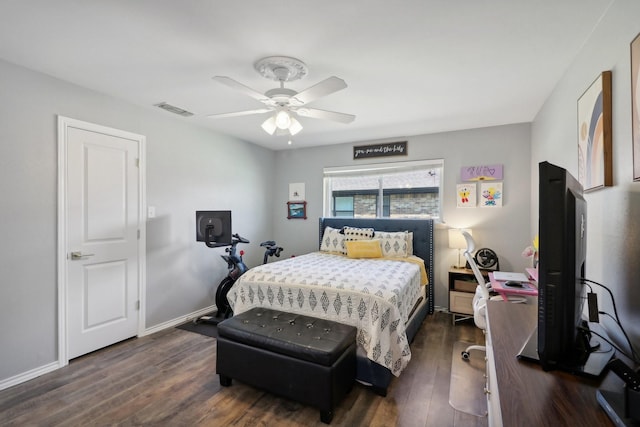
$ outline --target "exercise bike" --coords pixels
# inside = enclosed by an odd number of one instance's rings
[[[284,248],[277,246],[277,245],[275,241],[265,241],[260,244],[261,247],[265,247],[266,248],[263,260],[263,264],[267,263],[269,257],[273,256],[280,257],[281,252]]]
[[[217,310],[216,314],[205,315],[193,320],[194,323],[204,323],[217,324],[223,320],[234,315],[227,298],[227,294],[237,279],[248,270],[248,268],[242,258],[244,251],[237,252],[236,247],[238,243],[250,243],[250,241],[237,234],[233,234],[231,246],[225,249],[226,255],[220,255],[227,263],[229,272],[227,276],[222,280],[218,286],[215,299]],[[259,245],[266,248],[263,260],[263,264],[267,263],[268,259],[272,256],[280,257],[283,248],[278,246],[275,241],[265,241]]]

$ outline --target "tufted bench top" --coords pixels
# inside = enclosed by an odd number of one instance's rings
[[[229,318],[218,324],[218,335],[234,341],[325,366],[331,366],[356,339],[356,327],[342,324],[333,321],[297,314],[288,313],[264,308],[254,308],[248,311]]]

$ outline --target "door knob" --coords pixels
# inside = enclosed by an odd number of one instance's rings
[[[74,251],[76,252],[71,252],[71,259],[73,260],[77,260],[89,257],[94,256],[94,254],[82,254],[82,252],[78,251]]]

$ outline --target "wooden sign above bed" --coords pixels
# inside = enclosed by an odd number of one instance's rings
[[[407,155],[407,141],[400,141],[402,142],[382,143],[363,146],[353,146],[353,158],[356,159],[376,157],[381,157],[403,155]]]

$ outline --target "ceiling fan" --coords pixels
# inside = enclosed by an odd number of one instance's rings
[[[346,88],[347,84],[340,78],[332,76],[300,92],[284,87],[284,83],[300,79],[306,75],[308,71],[307,66],[301,61],[294,58],[282,56],[273,56],[260,59],[253,66],[263,77],[280,82],[280,87],[269,90],[263,94],[229,77],[223,76],[214,76],[214,80],[239,91],[259,101],[264,104],[264,108],[234,112],[208,115],[212,118],[225,118],[274,112],[275,113],[262,123],[262,128],[271,135],[295,135],[303,129],[296,116],[328,120],[344,123],[350,123],[355,119],[355,115],[311,108],[306,105],[319,98]]]

